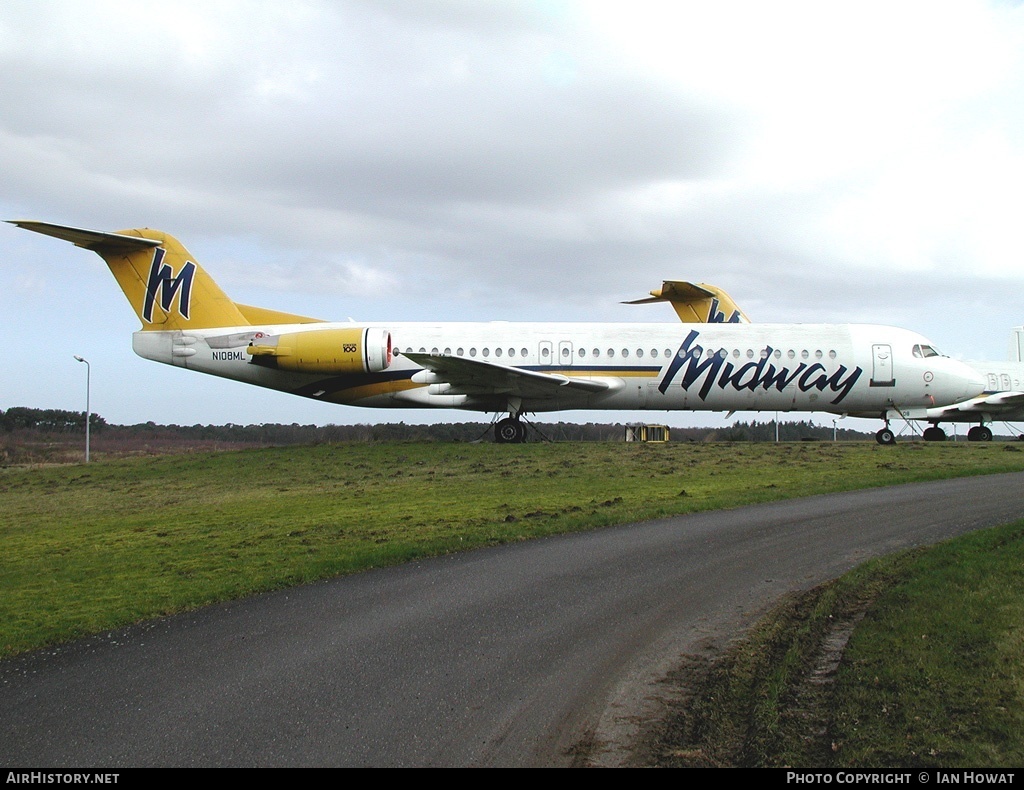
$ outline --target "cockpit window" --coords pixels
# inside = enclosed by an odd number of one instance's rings
[[[920,358],[926,358],[938,356],[942,355],[932,347],[928,345],[920,344],[916,344],[913,349],[913,356]]]

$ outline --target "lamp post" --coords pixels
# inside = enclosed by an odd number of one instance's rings
[[[85,462],[89,464],[90,458],[90,424],[91,420],[90,399],[90,389],[91,367],[88,361],[82,357],[75,355],[74,359],[85,364],[87,369],[86,408],[86,420],[85,429],[86,433],[85,450]]]

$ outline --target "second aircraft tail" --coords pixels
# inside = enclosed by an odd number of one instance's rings
[[[682,323],[749,323],[749,319],[724,290],[713,285],[683,281],[665,280],[661,288],[650,292],[651,296],[642,299],[624,302],[626,304],[642,304],[665,301],[670,302]]]

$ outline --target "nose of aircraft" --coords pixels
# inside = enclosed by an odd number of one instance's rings
[[[977,370],[962,362],[949,359],[949,372],[946,377],[949,386],[943,386],[945,405],[969,399],[983,393],[985,389],[985,380]]]

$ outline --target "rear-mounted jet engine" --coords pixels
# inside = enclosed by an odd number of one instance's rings
[[[292,372],[319,374],[362,373],[383,371],[390,366],[392,359],[391,333],[381,328],[352,327],[341,329],[318,329],[264,337],[253,340],[246,350],[254,364]]]

